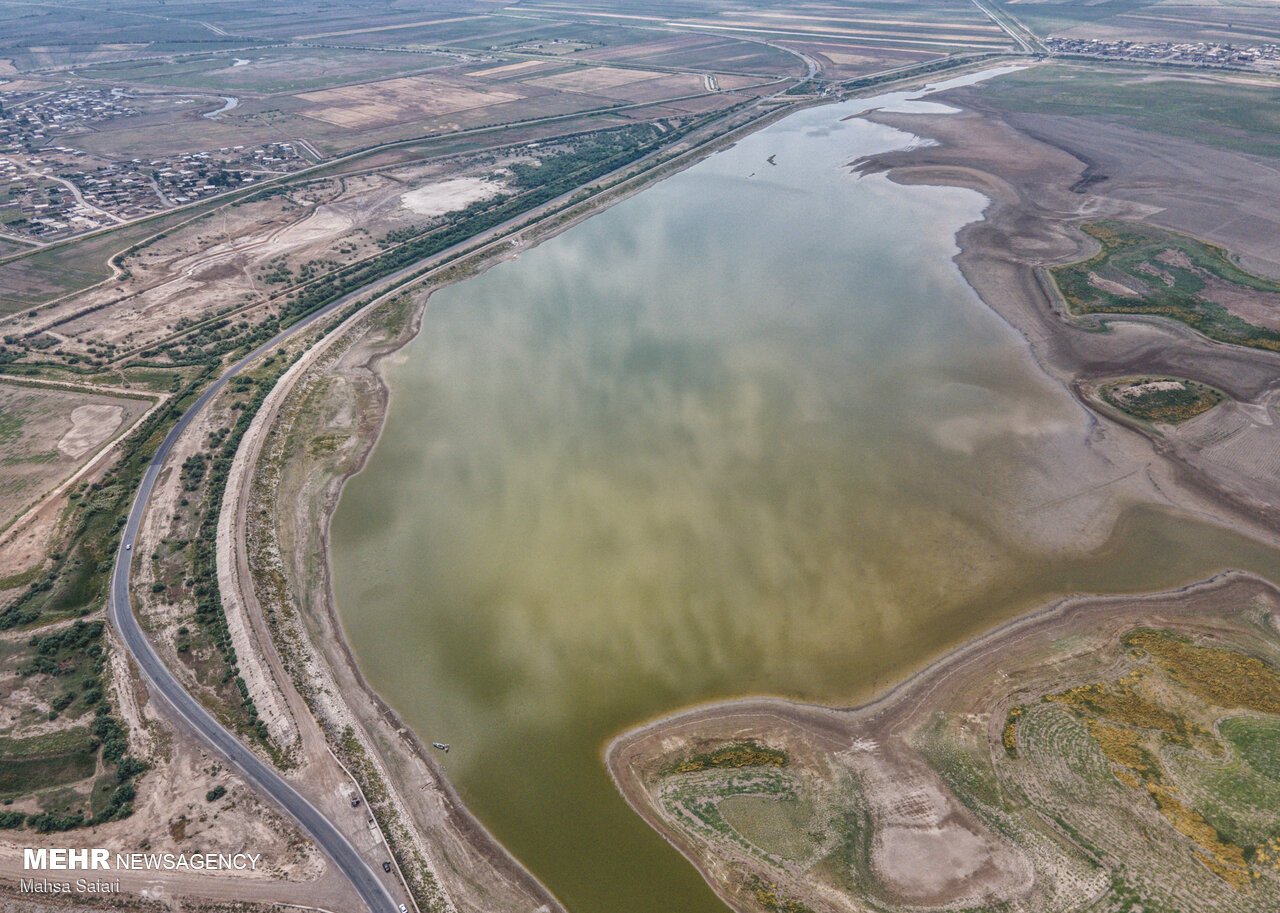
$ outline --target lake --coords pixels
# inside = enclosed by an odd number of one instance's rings
[[[1181,584],[1229,565],[1275,573],[1275,554],[1250,540],[1163,510],[1114,484],[1145,464],[1115,465],[1086,445],[1090,416],[1036,366],[1023,339],[974,296],[953,262],[957,229],[980,217],[986,200],[968,189],[896,186],[882,175],[858,177],[851,162],[916,141],[901,131],[846,117],[872,106],[924,106],[900,94],[801,111],[475,278],[432,295],[420,334],[387,371],[392,398],[385,430],[364,471],[348,483],[333,523],[332,557],[340,617],[367,678],[424,738],[453,744],[440,761],[472,810],[574,913],[720,913],[724,908],[692,868],[632,813],[614,789],[601,761],[605,744],[621,730],[694,704],[741,695],[779,695],[847,705],[901,677],[948,647],[1062,593],[1138,591]]]

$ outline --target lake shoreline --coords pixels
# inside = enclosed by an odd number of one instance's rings
[[[890,746],[918,733],[941,704],[954,712],[957,694],[972,695],[978,682],[1000,682],[1007,669],[1033,666],[1055,655],[1053,644],[1081,638],[1091,649],[1134,628],[1170,626],[1214,630],[1214,615],[1224,602],[1270,607],[1270,625],[1274,636],[1280,587],[1246,572],[1230,571],[1168,591],[1123,596],[1071,595],[1003,624],[943,654],[861,705],[845,708],[773,698],[750,697],[685,709],[622,733],[610,742],[603,756],[615,785],[630,807],[696,868],[730,908],[741,913],[754,909],[756,900],[733,883],[706,858],[690,835],[675,828],[659,809],[651,789],[661,765],[693,751],[740,742],[757,742],[799,755],[817,748],[834,755],[866,750],[859,745],[878,745],[892,754]],[[993,751],[1001,750],[1001,732],[1007,712],[1021,699],[1027,683],[1007,678],[1003,688],[1009,692],[997,707],[964,707],[985,718],[986,739]]]
[[[1275,547],[1280,544],[1275,512],[1259,506],[1257,492],[1235,490],[1191,463],[1150,428],[1100,407],[1085,392],[1101,378],[1149,372],[1137,359],[1093,356],[1082,373],[1080,351],[1062,338],[1081,323],[1066,315],[1046,267],[1091,256],[1096,243],[1077,229],[1080,222],[1103,218],[1142,219],[1151,214],[1122,200],[1108,200],[1109,206],[1090,209],[1091,195],[1069,196],[1094,166],[1069,156],[1045,156],[1015,181],[972,159],[975,144],[964,139],[965,128],[988,113],[969,106],[970,94],[958,99],[943,93],[938,101],[959,107],[956,114],[912,114],[872,111],[862,117],[932,141],[933,145],[870,156],[852,164],[860,174],[884,173],[893,182],[908,186],[956,186],[975,190],[988,199],[981,219],[958,230],[956,262],[970,288],[1020,336],[1042,370],[1069,391],[1098,427],[1109,427],[1128,437],[1128,449],[1149,449],[1166,471],[1152,481],[1172,506]],[[950,646],[866,701],[850,707],[750,695],[688,707],[621,732],[609,742],[602,755],[617,788],[632,809],[682,854],[731,908],[746,912],[758,902],[726,879],[723,862],[710,863],[694,841],[665,820],[638,769],[657,755],[670,760],[672,744],[715,745],[714,734],[724,741],[789,738],[802,730],[810,740],[825,740],[832,752],[887,727],[897,735],[917,725],[937,700],[930,698],[957,678],[973,677],[976,667],[991,672],[1026,639],[1077,636],[1091,625],[1163,623],[1158,611],[1185,604],[1202,607],[1221,592],[1280,595],[1274,583],[1243,571],[1227,570],[1171,590],[1121,595],[1069,595]],[[1181,326],[1136,318],[1204,350],[1228,349],[1228,358],[1274,367],[1280,359],[1214,343]],[[997,154],[1012,155],[1014,143],[994,144]],[[1247,377],[1234,392],[1243,397],[1252,392]],[[1019,254],[1014,239],[1034,237]],[[1050,187],[1057,192],[1046,206],[1043,198]]]
[[[334,496],[323,505],[322,513],[324,533],[320,545],[324,557],[327,595],[326,614],[330,615],[329,624],[334,637],[341,642],[346,664],[350,667],[349,672],[371,698],[373,705],[379,707],[378,716],[387,718],[396,730],[413,733],[366,682],[341,631],[341,624],[336,604],[327,583],[332,573],[329,543],[329,526],[340,500],[342,490],[348,480],[358,474],[375,448],[385,426],[391,393],[385,379],[385,369],[399,351],[416,337],[426,305],[425,301],[418,305],[412,331],[403,334],[376,357],[355,369],[361,371],[367,371],[374,377],[382,391],[377,403],[376,415],[369,415],[369,435],[362,443],[362,454],[357,465],[338,479]],[[989,304],[989,296],[994,293],[990,284],[975,278],[975,271],[983,256],[982,239],[972,237],[974,226],[990,220],[999,220],[1002,216],[1000,195],[1003,189],[998,184],[975,170],[964,176],[968,183],[959,182],[955,179],[962,174],[953,167],[935,166],[913,170],[903,167],[891,170],[889,179],[906,183],[917,183],[935,185],[957,185],[969,187],[982,193],[989,199],[981,222],[963,226],[956,239],[961,250],[956,259],[966,280],[987,306],[992,308],[1023,334],[1039,363],[1043,364],[1033,344],[1025,331],[1001,309]],[[972,645],[982,643],[1004,629],[1007,625],[974,639],[967,638],[957,642],[944,656],[932,661],[919,671],[903,680],[886,696],[878,699],[870,706],[877,706],[881,700],[887,700],[889,695],[896,694],[940,663],[945,663],[952,654],[969,649]],[[452,788],[434,763],[428,750],[416,736],[403,737],[408,739],[413,751],[421,756],[419,760],[434,770],[451,797],[461,807]],[[469,812],[465,812],[492,845],[501,851],[500,857],[495,856],[493,860],[510,873],[512,864],[521,873],[528,875],[527,871],[479,824]],[[1033,288],[1025,288],[1022,307],[1029,311],[1036,307],[1034,296],[1036,288],[1042,296],[1044,289],[1037,286]],[[611,200],[606,204],[595,207],[569,223],[557,227],[551,234],[556,234],[618,200]],[[1222,515],[1210,510],[1211,504],[1202,505],[1203,511],[1201,515],[1222,524]],[[692,710],[686,709],[664,719],[668,721],[703,712],[705,708]],[[533,876],[529,875],[532,883],[537,885],[540,900],[545,903],[550,894]],[[775,703],[781,706],[798,707],[804,706],[783,701]],[[610,757],[614,752],[615,739],[605,750]],[[713,706],[734,707],[741,701],[733,701],[727,704],[718,704]],[[1024,616],[1010,625],[1026,621],[1034,616]],[[1170,476],[1159,481],[1168,484],[1175,480]],[[755,703],[757,699],[743,698],[747,703]],[[887,115],[875,115],[873,119],[883,118]],[[887,157],[895,155],[911,153],[889,153]],[[660,721],[646,726],[663,725]],[[1050,372],[1055,379],[1061,381],[1059,376]],[[769,706],[774,707],[775,702],[770,701]],[[617,779],[611,767],[610,772]],[[1068,390],[1073,388],[1067,383]],[[909,132],[916,133],[913,128]]]
[[[374,754],[377,771],[392,781],[389,786],[400,808],[408,810],[415,831],[430,833],[430,839],[410,839],[458,910],[470,913],[525,913],[531,907],[538,913],[564,913],[564,908],[550,890],[501,843],[465,805],[424,741],[366,679],[347,638],[332,588],[331,525],[347,483],[361,472],[383,435],[392,396],[385,370],[418,335],[433,292],[517,258],[523,250],[546,241],[749,135],[804,107],[771,113],[746,128],[738,127],[695,151],[589,201],[569,214],[532,225],[521,233],[518,244],[469,263],[454,276],[427,289],[407,292],[415,300],[403,326],[369,331],[371,315],[357,319],[325,340],[322,347],[347,348],[338,358],[326,361],[322,352],[288,384],[272,391],[266,407],[285,410],[309,381],[331,369],[355,385],[363,385],[367,399],[351,459],[340,470],[312,469],[314,500],[302,507],[298,529],[315,531],[301,536],[301,551],[315,555],[310,577],[299,574],[295,583],[307,593],[305,612],[310,628],[274,632],[276,650],[308,656],[322,676],[337,684],[324,701],[329,722],[349,720],[364,730],[363,747]],[[264,466],[259,464],[247,477],[248,486]],[[468,864],[465,875],[455,860],[461,858]],[[439,865],[442,854],[449,865]],[[303,517],[316,522],[302,525]]]

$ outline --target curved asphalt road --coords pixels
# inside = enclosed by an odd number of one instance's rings
[[[132,609],[129,591],[133,546],[160,470],[177,440],[206,405],[246,365],[300,331],[340,310],[362,295],[389,291],[410,275],[434,263],[441,264],[460,253],[476,251],[504,241],[508,232],[522,223],[536,221],[539,215],[569,200],[581,188],[577,188],[471,238],[408,265],[379,280],[347,294],[283,330],[232,365],[197,398],[168,433],[148,465],[128,515],[112,573],[108,605],[108,615],[151,690],[165,700],[200,738],[231,763],[245,778],[287,811],[312,837],[356,889],[371,913],[398,913],[399,906],[375,872],[335,826],[324,815],[239,740],[199,704],[165,666],[143,632]],[[662,153],[663,147],[620,167],[615,174]],[[699,128],[684,138],[712,130],[730,115]]]
[[[226,383],[248,363],[308,325],[327,316],[368,290],[362,290],[346,295],[281,332],[237,362],[201,394],[168,433],[146,470],[127,519],[113,570],[108,605],[109,616],[153,693],[159,694],[197,734],[219,754],[225,757],[244,777],[287,811],[313,838],[355,888],[372,913],[397,913],[399,907],[372,868],[327,818],[202,707],[165,666],[145,636],[131,607],[129,585],[133,546],[160,470],[179,436]],[[420,263],[392,276],[398,278],[409,269],[422,268]]]
[[[399,906],[372,868],[329,820],[201,706],[165,666],[144,634],[132,609],[129,591],[133,546],[160,470],[179,437],[214,396],[246,365],[309,326],[333,314],[361,296],[377,293],[378,299],[416,271],[425,270],[430,264],[442,264],[460,253],[482,249],[505,240],[506,233],[542,211],[558,206],[577,192],[576,188],[544,204],[533,211],[519,214],[489,230],[408,265],[364,287],[348,293],[283,330],[232,365],[197,398],[168,433],[148,465],[129,512],[112,573],[108,605],[108,615],[153,693],[160,694],[197,735],[233,765],[245,778],[287,811],[313,838],[359,893],[371,913],[398,913]]]

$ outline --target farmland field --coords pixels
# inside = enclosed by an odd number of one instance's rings
[[[1157,0],[1108,0],[1098,3],[1072,3],[1055,0],[1001,0],[998,5],[1042,36],[1159,41],[1209,41],[1243,43],[1256,42],[1265,43],[1280,40],[1280,22],[1276,17],[1274,5],[1263,0],[1241,0],[1220,4],[1168,3]]]
[[[1091,116],[1115,121],[1155,133],[1194,140],[1222,148],[1280,158],[1280,113],[1274,104],[1275,90],[1265,85],[1202,79],[1191,81],[1142,72],[1126,75],[1091,64],[1056,63],[1016,72],[992,81],[983,92],[1004,108],[1020,112],[1067,116]]]
[[[344,49],[264,48],[129,61],[91,66],[75,71],[83,78],[116,82],[228,92],[272,93],[297,92],[427,70],[456,62],[446,57],[422,53],[359,51]]]

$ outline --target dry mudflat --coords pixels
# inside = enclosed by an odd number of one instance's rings
[[[863,708],[839,710],[772,700],[744,700],[693,710],[624,734],[608,748],[609,769],[630,804],[692,862],[731,906],[737,910],[963,909],[999,903],[1012,910],[1068,910],[1098,900],[1101,909],[1272,909],[1276,903],[1276,835],[1253,824],[1274,772],[1231,738],[1276,726],[1271,717],[1236,720],[1222,709],[1256,709],[1247,698],[1186,692],[1194,676],[1129,645],[1136,631],[1152,628],[1198,657],[1245,668],[1270,682],[1277,665],[1276,592],[1269,582],[1227,574],[1181,591],[1147,596],[1070,598],[963,646]],[[1105,219],[1150,224],[1220,245],[1260,277],[1280,278],[1280,171],[1273,160],[1188,139],[1149,133],[1122,119],[1005,110],[977,85],[933,97],[960,109],[952,114],[871,113],[869,118],[935,141],[850,165],[900,182],[970,186],[991,200],[983,218],[960,231],[958,265],[983,300],[1023,334],[1041,366],[1095,412],[1091,449],[1149,454],[1148,482],[1172,505],[1274,543],[1280,524],[1280,441],[1273,406],[1280,389],[1280,354],[1214,342],[1181,323],[1158,317],[1119,317],[1104,325],[1069,314],[1047,268],[1091,256],[1099,246],[1080,226]],[[1101,402],[1100,387],[1133,376],[1192,380],[1226,394],[1222,403],[1180,424],[1140,422]],[[1258,321],[1252,298],[1237,312]]]
[[[1261,277],[1280,278],[1276,240],[1280,232],[1280,169],[1274,161],[1173,137],[1150,134],[1111,120],[1001,111],[976,88],[969,87],[935,97],[962,110],[953,115],[872,114],[873,119],[933,139],[937,143],[859,163],[862,171],[888,171],[891,179],[906,183],[943,183],[974,187],[992,200],[982,220],[961,230],[959,268],[981,297],[1025,336],[1041,366],[1083,398],[1087,386],[1127,375],[1165,375],[1195,380],[1226,392],[1231,402],[1181,426],[1138,430],[1179,475],[1175,501],[1273,540],[1280,523],[1280,482],[1273,455],[1280,447],[1280,430],[1270,408],[1280,389],[1280,354],[1215,342],[1172,320],[1144,317],[1116,318],[1105,332],[1068,314],[1046,268],[1092,255],[1098,244],[1078,227],[1101,220],[1145,222],[1219,244]],[[1098,435],[1124,435],[1118,425],[1103,420]]]

